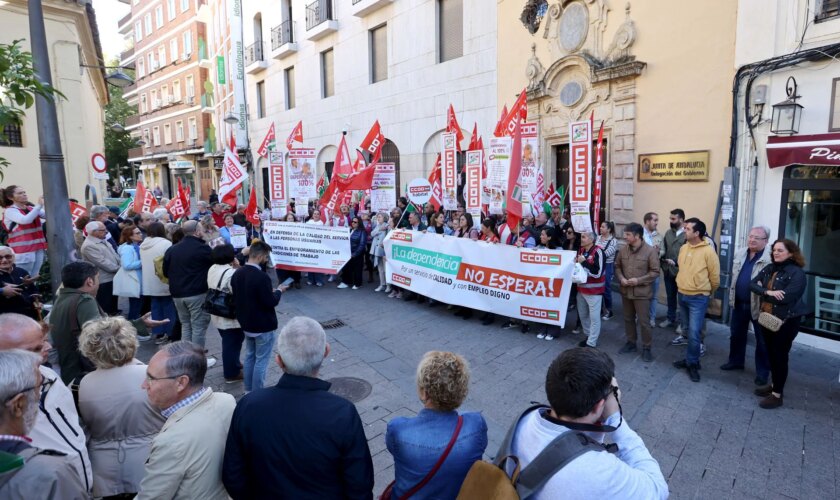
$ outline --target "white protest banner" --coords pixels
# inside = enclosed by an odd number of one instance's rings
[[[540,168],[539,153],[539,127],[537,123],[531,122],[521,124],[522,154],[522,159],[520,176],[519,180],[523,191],[522,199],[523,205],[529,205],[529,206],[523,206],[523,213],[530,213],[530,206],[533,194],[537,191],[537,185],[538,173]]]
[[[589,120],[570,123],[570,163],[569,196],[571,208],[571,222],[576,232],[592,232],[592,227],[589,209],[591,200],[591,161],[592,137],[591,124]]]
[[[275,267],[288,270],[332,274],[336,274],[346,263],[350,258],[350,233],[348,227],[337,227],[312,224],[271,221],[265,221],[263,234],[266,242],[272,247],[271,261]]]
[[[376,213],[383,211],[387,212],[396,206],[396,184],[395,175],[396,169],[394,163],[377,163],[371,186],[371,212]]]
[[[452,133],[445,133],[441,135],[442,173],[443,205],[445,210],[455,210],[457,207],[457,153],[456,134]]]
[[[480,223],[482,186],[481,185],[481,171],[483,151],[479,150],[471,150],[466,153],[465,184],[464,193],[466,211],[471,214],[476,225]]]
[[[308,198],[295,198],[295,215],[299,217],[306,217],[309,215],[308,208]]]
[[[510,166],[511,147],[512,141],[510,137],[495,137],[490,139],[487,163],[487,175],[488,187],[492,189],[501,190],[507,189]]]
[[[272,199],[270,202],[271,214],[271,218],[279,220],[285,215],[286,211],[286,200],[280,200]]]
[[[234,226],[229,229],[230,235],[231,245],[236,249],[240,249],[244,248],[248,246],[247,237],[247,232],[245,228],[240,226]]]
[[[284,154],[279,151],[269,151],[269,171],[270,193],[270,200],[278,202],[282,200],[284,204],[286,199],[285,192]]]
[[[464,238],[453,238],[412,231],[394,230],[385,238],[386,268],[386,282],[439,301],[494,313],[501,316],[556,325],[564,325],[570,292],[575,253],[561,250],[537,250],[474,241]]]
[[[317,197],[316,190],[315,148],[298,148],[296,149],[291,149],[288,154],[288,190],[290,199],[304,198],[311,199]]]

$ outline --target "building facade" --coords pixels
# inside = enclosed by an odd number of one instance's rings
[[[91,162],[92,154],[103,153],[104,107],[109,100],[103,70],[99,68],[87,68],[80,65],[99,66],[104,65],[93,8],[85,2],[71,3],[60,0],[44,0],[43,5],[47,41],[53,84],[66,97],[55,100],[69,196],[80,200],[84,199],[87,184],[93,186],[100,194],[105,192],[105,181],[94,179]],[[3,185],[20,185],[26,189],[31,200],[35,201],[43,192],[41,171],[39,165],[39,142],[35,106],[27,110],[21,127],[7,126],[0,136],[0,156],[9,161],[11,165],[3,170]],[[12,0],[0,3],[0,28],[3,34],[3,44],[22,39],[22,50],[31,51],[27,2],[23,0]]]
[[[212,169],[212,161],[204,156],[214,149],[211,117],[215,108],[214,88],[208,76],[212,63],[206,36],[209,16],[199,17],[198,12],[202,2],[191,0],[131,0],[131,12],[118,22],[120,33],[124,34],[130,47],[121,54],[121,65],[134,67],[136,83],[125,89],[124,95],[129,104],[137,105],[138,115],[127,119],[127,128],[141,145],[129,152],[129,162],[137,163],[140,173],[139,177],[149,189],[159,185],[168,198],[177,190],[178,178],[197,198],[202,195],[201,176]]]
[[[737,126],[734,130],[733,161],[741,174],[737,202],[737,241],[743,243],[751,225],[765,225],[771,228],[771,242],[777,238],[790,238],[800,246],[805,257],[808,282],[805,298],[814,315],[804,321],[802,330],[833,340],[840,340],[840,262],[835,253],[840,242],[840,61],[840,6],[837,2],[820,0],[777,1],[741,0],[738,4],[736,60],[740,78],[736,83],[738,98],[731,112]],[[799,120],[787,126],[785,108],[797,110]],[[838,351],[838,342],[820,344]],[[809,342],[818,343],[816,337],[804,336]]]
[[[496,102],[496,3],[479,0],[283,0],[278,2],[251,0],[243,3],[243,32],[250,144],[253,155],[273,121],[276,127],[278,147],[285,149],[285,139],[299,120],[303,123],[304,147],[316,148],[318,175],[331,170],[343,129],[351,150],[359,144],[377,119],[387,140],[382,161],[396,162],[398,192],[412,178],[428,176],[440,147],[439,133],[446,127],[446,110],[451,102],[464,130],[466,148],[474,122],[488,137],[498,117]],[[255,157],[254,177],[267,198],[268,171],[267,159]]]

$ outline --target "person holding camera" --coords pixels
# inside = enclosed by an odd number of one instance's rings
[[[40,321],[41,297],[35,285],[39,276],[31,277],[26,270],[15,265],[16,254],[9,246],[0,246],[0,285],[2,289],[2,299],[0,299],[0,313],[17,313],[27,316]]]
[[[597,349],[579,347],[564,351],[551,364],[548,370],[545,387],[550,407],[541,406],[525,412],[514,428],[509,448],[504,444],[497,457],[511,454],[518,457],[523,477],[532,462],[558,438],[568,433],[577,433],[581,439],[579,446],[589,448],[578,454],[563,466],[547,467],[548,478],[536,478],[539,485],[528,498],[535,500],[608,498],[613,499],[665,499],[669,496],[668,486],[657,462],[651,455],[640,437],[622,417],[618,384],[614,376],[615,365],[608,355]],[[614,445],[602,446],[606,432]],[[564,460],[555,460],[551,464],[560,464]]]

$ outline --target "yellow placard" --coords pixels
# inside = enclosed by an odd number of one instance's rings
[[[638,155],[638,181],[708,181],[709,173],[709,164],[710,152],[706,151],[697,151]]]

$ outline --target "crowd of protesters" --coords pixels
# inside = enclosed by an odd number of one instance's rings
[[[45,321],[36,282],[46,249],[43,203],[30,204],[23,188],[12,186],[2,191],[7,246],[0,246],[0,276],[4,279],[0,310],[0,385],[5,404],[0,421],[0,451],[25,456],[24,467],[0,475],[0,492],[22,492],[26,481],[41,481],[45,498],[125,497],[150,498],[371,498],[373,467],[360,417],[351,403],[326,391],[330,385],[316,377],[329,348],[323,328],[311,318],[297,317],[280,326],[275,311],[287,290],[339,281],[339,289],[360,290],[367,281],[389,297],[444,307],[468,321],[473,310],[444,304],[386,282],[384,239],[396,229],[533,249],[572,251],[584,277],[574,284],[568,307],[585,338],[557,358],[547,372],[546,391],[551,406],[522,415],[512,426],[523,434],[503,445],[526,466],[560,433],[621,422],[613,362],[598,349],[602,322],[613,318],[612,279],[620,291],[626,341],[619,354],[637,353],[641,336],[641,360],[652,362],[653,305],[660,275],[664,268],[669,312],[661,327],[679,327],[672,345],[687,345],[684,358],[673,363],[698,382],[706,308],[720,283],[717,254],[703,222],[674,209],[669,230],[661,239],[656,230],[656,213],[645,214],[644,224],[626,223],[620,243],[613,222],[604,221],[595,232],[577,232],[559,206],[509,227],[504,213],[476,219],[460,205],[454,212],[410,205],[403,197],[391,212],[376,213],[343,204],[332,216],[311,205],[302,218],[292,205],[283,220],[349,228],[351,258],[337,275],[274,270],[270,260],[271,247],[262,241],[261,220],[248,220],[243,207],[200,202],[192,218],[176,223],[165,209],[126,217],[108,207],[94,206],[75,224],[80,259],[59,270],[63,284]],[[388,426],[385,445],[394,457],[395,480],[386,491],[395,499],[423,491],[423,498],[454,498],[488,445],[487,426],[479,413],[457,413],[468,392],[469,368],[457,353],[427,352],[417,370],[417,392],[423,408],[416,418],[395,418]],[[762,409],[781,406],[790,348],[804,310],[803,256],[794,242],[780,238],[764,253],[770,230],[757,227],[731,287],[744,319],[733,325],[733,352],[723,370],[743,369],[746,324],[752,321],[761,345],[764,372],[756,376]],[[597,477],[585,471],[600,465],[595,457],[555,472],[535,498],[552,498],[569,487],[565,478],[583,477],[579,492],[601,491],[606,496],[666,498],[668,491],[658,466],[627,423],[614,437],[631,448]],[[204,386],[205,373],[217,363],[204,346],[210,324],[221,334],[224,382],[242,383],[248,394],[239,401]],[[483,313],[479,321],[553,341],[562,329]],[[582,396],[563,384],[571,372],[591,378],[591,394]],[[783,318],[781,331],[769,336],[757,322],[759,311]],[[138,342],[153,342],[160,347],[147,366],[135,359]],[[284,373],[276,387],[264,387],[267,368],[275,362]],[[58,358],[53,370],[43,365],[53,346]],[[537,431],[543,421],[555,426],[554,435]]]

